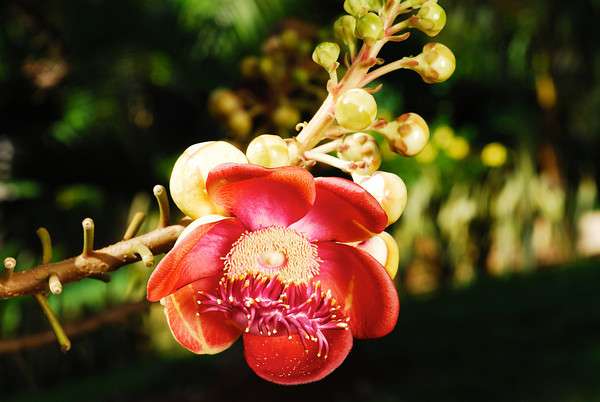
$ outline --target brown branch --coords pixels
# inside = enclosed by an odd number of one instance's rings
[[[129,240],[124,240],[107,247],[51,264],[43,264],[30,269],[19,272],[13,272],[10,276],[6,275],[0,278],[0,298],[7,298],[49,291],[48,284],[50,276],[54,274],[63,285],[67,283],[90,277],[95,278],[102,277],[105,273],[113,271],[123,266],[140,260],[139,249],[140,244],[146,247],[154,254],[160,254],[169,251],[184,228],[189,221],[183,221],[179,224],[163,227],[133,238]]]
[[[64,325],[64,329],[67,335],[71,338],[76,337],[95,330],[104,325],[124,321],[129,315],[144,311],[149,304],[145,301],[133,303],[119,306],[78,322]],[[12,353],[27,349],[37,348],[55,342],[56,339],[53,331],[47,331],[14,339],[0,340],[0,354]]]

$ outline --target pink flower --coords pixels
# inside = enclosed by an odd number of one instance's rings
[[[399,311],[399,300],[393,283],[383,266],[369,254],[346,243],[363,241],[384,230],[388,221],[386,214],[375,199],[361,187],[349,180],[338,178],[315,178],[305,169],[294,167],[268,169],[249,164],[221,164],[210,172],[206,185],[209,198],[233,217],[196,220],[182,235],[175,246],[159,264],[148,282],[147,296],[150,301],[162,301],[172,334],[181,345],[195,353],[216,354],[228,348],[242,335],[246,362],[260,377],[279,384],[299,384],[319,380],[339,366],[350,351],[354,337],[361,339],[383,337],[395,327]]]

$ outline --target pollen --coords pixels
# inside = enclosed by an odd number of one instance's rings
[[[270,227],[255,231],[244,233],[233,245],[230,251],[224,258],[225,276],[230,279],[236,279],[250,275],[260,275],[267,279],[277,278],[281,282],[285,284],[291,283],[295,284],[308,283],[319,271],[320,260],[317,253],[317,247],[313,244],[302,234],[294,230],[281,227]]]

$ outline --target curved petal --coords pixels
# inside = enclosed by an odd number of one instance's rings
[[[294,223],[291,227],[306,234],[312,240],[321,240],[346,242],[363,241],[384,230],[387,225],[388,219],[385,212],[374,197],[360,186],[346,179],[331,177],[315,179],[316,189],[316,199],[313,208],[300,220]]]
[[[399,312],[399,298],[393,282],[383,266],[367,253],[352,246],[328,242],[318,243],[318,254],[322,261],[319,275],[314,278],[320,280],[324,288],[329,288],[343,305],[350,320],[350,327],[354,336],[358,338],[375,338],[383,336],[392,331],[396,324]]]
[[[216,204],[222,207],[230,214],[234,215],[247,227],[253,230],[274,225],[286,227],[304,216],[311,208],[315,199],[315,191],[314,180],[311,174],[305,169],[297,167],[285,167],[270,169],[256,165],[246,164],[221,164],[211,171],[207,180],[207,188],[209,196]]]
[[[161,300],[169,327],[175,339],[184,347],[194,353],[201,354],[216,354],[230,347],[237,339],[241,333],[241,330],[228,321],[222,312],[212,312],[200,313],[196,299],[199,290],[206,291],[212,291],[217,285],[217,277],[198,280],[187,285]]]
[[[249,334],[243,334],[244,352],[247,363],[256,374],[262,378],[275,383],[286,385],[302,384],[317,381],[328,375],[342,363],[351,349],[353,340],[351,332],[346,330],[325,330],[324,334],[329,344],[329,353],[327,358],[317,357],[318,349],[317,343],[309,341],[307,344],[309,348],[307,352],[298,334],[292,335],[292,340],[285,336],[264,336]]]
[[[228,253],[232,245],[246,229],[237,219],[230,218],[199,226],[190,232],[168,252],[158,265],[150,277],[147,286],[147,300],[152,301],[157,301],[184,286],[199,279],[219,275],[223,268],[223,257]]]

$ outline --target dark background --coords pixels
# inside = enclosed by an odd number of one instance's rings
[[[447,27],[437,39],[456,53],[458,70],[446,84],[427,86],[411,71],[398,71],[384,78],[384,90],[377,96],[380,112],[391,117],[411,110],[428,120],[433,134],[431,155],[414,161],[385,155],[384,167],[404,177],[411,195],[431,191],[392,228],[403,252],[398,284],[403,302],[397,330],[385,339],[358,343],[342,367],[317,385],[283,388],[258,380],[244,364],[239,345],[219,356],[193,357],[173,344],[156,306],[74,339],[73,351],[63,356],[54,344],[0,356],[0,400],[179,401],[279,400],[390,401],[600,401],[600,291],[598,261],[578,249],[582,216],[596,212],[600,141],[600,102],[599,1],[490,1],[440,0],[448,15]],[[109,244],[120,237],[132,212],[140,210],[150,213],[144,231],[157,219],[150,191],[155,183],[166,184],[175,158],[190,144],[223,137],[242,145],[255,133],[276,132],[289,135],[292,131],[275,118],[278,105],[290,103],[304,120],[318,107],[325,77],[309,60],[316,41],[332,38],[331,24],[342,11],[342,1],[285,0],[47,1],[8,0],[0,3],[0,257],[15,256],[20,270],[40,262],[36,227],[46,226],[53,236],[55,260],[76,254],[81,246],[81,219],[90,215],[96,222],[96,245]],[[109,285],[89,281],[67,286],[63,294],[50,300],[65,322],[74,322],[142,300],[148,271],[136,265],[120,270]],[[0,301],[0,337],[5,340],[47,330],[44,318],[30,297]],[[258,104],[262,110],[246,131],[231,125],[233,118],[209,111],[209,98],[216,88],[231,88],[241,98],[248,113]],[[409,42],[386,47],[382,56],[389,61],[417,52],[429,39],[417,32]],[[258,73],[241,73],[248,57],[284,70],[282,81],[270,80]],[[490,166],[480,154],[488,143],[501,143],[509,156],[501,166]],[[468,142],[468,154],[458,157],[444,141],[441,128]],[[548,223],[551,242],[537,246],[534,231]],[[500,264],[490,257],[498,246],[517,258]],[[445,211],[463,211],[461,205],[473,206],[469,220]],[[518,201],[506,215],[501,212],[508,194]],[[296,32],[296,40],[286,46],[289,30]],[[511,244],[497,233],[511,233]]]

